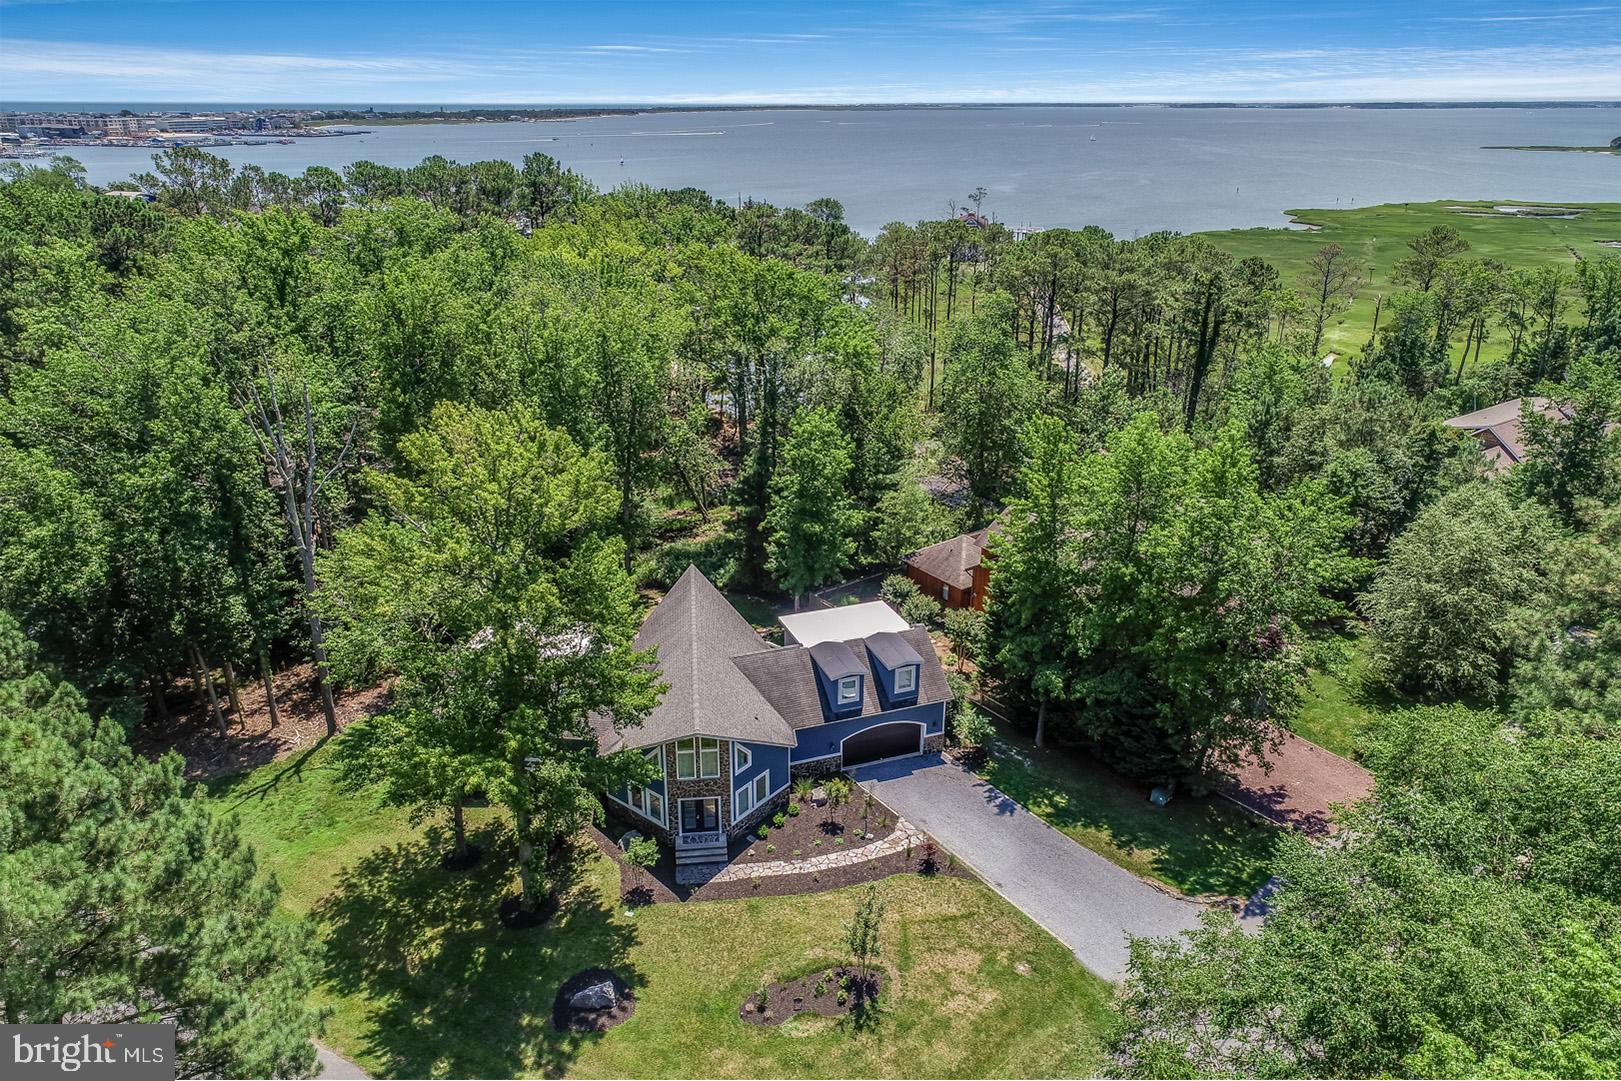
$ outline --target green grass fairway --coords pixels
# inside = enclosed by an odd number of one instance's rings
[[[1077,842],[1134,873],[1166,883],[1185,893],[1247,897],[1267,880],[1278,830],[1219,795],[1199,798],[1180,796],[1161,809],[1148,801],[1148,786],[1128,781],[1101,764],[1060,748],[1036,749],[1028,738],[999,723],[996,753],[979,772],[987,781]]]
[[[1292,286],[1316,249],[1333,242],[1372,269],[1371,279],[1351,309],[1328,326],[1323,350],[1345,354],[1361,350],[1371,331],[1375,297],[1395,291],[1388,278],[1394,263],[1408,252],[1408,241],[1437,224],[1451,224],[1472,246],[1465,258],[1492,258],[1516,268],[1552,262],[1573,267],[1579,254],[1583,260],[1621,251],[1600,245],[1599,241],[1621,241],[1621,203],[1592,204],[1562,203],[1557,205],[1585,210],[1574,218],[1475,216],[1455,207],[1487,213],[1496,205],[1547,205],[1482,202],[1446,201],[1427,203],[1391,204],[1344,210],[1287,210],[1297,222],[1319,227],[1314,230],[1264,228],[1210,232],[1203,235],[1236,257],[1260,256],[1274,265]],[[1482,356],[1490,359],[1505,349],[1504,342],[1488,337]]]
[[[319,997],[332,1010],[324,1040],[378,1076],[805,1077],[1004,1077],[1092,1075],[1101,1066],[1099,1040],[1112,988],[1080,967],[1071,953],[985,886],[958,878],[897,876],[879,884],[888,906],[880,958],[886,981],[880,1013],[866,1028],[805,1015],[776,1028],[746,1026],[736,1012],[745,998],[771,979],[792,978],[845,960],[844,928],[861,888],[792,897],[651,906],[629,914],[618,904],[618,869],[594,850],[578,852],[563,912],[544,928],[514,933],[494,922],[495,903],[513,887],[511,835],[493,813],[480,813],[477,838],[492,853],[473,871],[455,875],[438,868],[442,839],[408,825],[400,813],[336,789],[330,751],[322,748],[209,786],[215,808],[235,813],[266,864],[283,882],[288,913],[310,914],[322,945],[325,983]],[[601,1036],[560,1035],[548,1025],[552,998],[563,979],[592,964],[614,966],[637,990],[637,1012],[624,1024]]]

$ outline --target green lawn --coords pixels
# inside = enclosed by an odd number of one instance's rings
[[[1356,635],[1346,638],[1344,657],[1311,671],[1300,710],[1291,728],[1298,735],[1336,754],[1351,758],[1356,757],[1358,736],[1389,703],[1385,693],[1370,674],[1370,649],[1365,636]]]
[[[1261,256],[1277,268],[1287,284],[1294,284],[1315,251],[1330,243],[1338,243],[1349,254],[1373,268],[1371,280],[1351,308],[1326,330],[1324,351],[1359,352],[1371,332],[1375,298],[1395,291],[1388,278],[1396,261],[1408,253],[1407,243],[1436,224],[1451,224],[1472,246],[1467,258],[1494,258],[1513,268],[1552,263],[1574,267],[1578,253],[1583,259],[1614,252],[1597,242],[1621,240],[1621,203],[1558,205],[1588,208],[1575,218],[1476,216],[1451,208],[1464,207],[1480,211],[1504,203],[1453,201],[1395,204],[1341,210],[1291,210],[1286,212],[1302,223],[1319,227],[1314,230],[1265,228],[1209,232],[1203,235],[1236,257]],[[1500,332],[1486,342],[1481,356],[1491,360],[1507,348]]]
[[[796,976],[843,960],[842,932],[858,890],[740,901],[658,905],[628,913],[617,902],[617,868],[593,849],[577,853],[565,909],[547,927],[525,932],[504,931],[493,919],[495,903],[511,886],[511,836],[490,812],[479,816],[479,840],[494,853],[471,873],[442,872],[435,858],[443,843],[366,798],[338,793],[329,751],[319,750],[211,785],[210,800],[239,816],[245,834],[282,881],[289,913],[309,913],[322,943],[325,983],[319,997],[332,1011],[324,1039],[374,1073],[410,1076],[1012,1077],[1090,1075],[1101,1066],[1098,1039],[1112,989],[1083,970],[1066,949],[985,886],[957,878],[892,877],[879,885],[888,904],[881,957],[887,980],[881,1012],[867,1029],[806,1016],[774,1029],[744,1025],[738,1006],[765,981]],[[558,1035],[547,1024],[552,998],[562,979],[598,963],[615,967],[637,989],[637,1011],[627,1023],[601,1036]]]
[[[1187,894],[1215,894],[1246,897],[1267,880],[1278,831],[1256,816],[1218,796],[1196,798],[1180,796],[1163,808],[1148,802],[1149,787],[1127,780],[1098,762],[1060,748],[1036,749],[1028,738],[999,723],[996,751],[980,772],[990,783],[1084,846],[1134,873],[1159,880]]]

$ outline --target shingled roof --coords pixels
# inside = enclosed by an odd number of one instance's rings
[[[825,721],[819,688],[812,664],[811,650],[801,647],[757,651],[734,658],[735,665],[771,704],[779,716],[795,730],[818,725]],[[921,658],[918,705],[948,701],[952,696],[927,631],[918,625],[897,633]],[[846,643],[863,670],[871,674],[871,661],[865,641],[857,639]],[[867,693],[863,698],[862,717],[885,711],[877,693]]]
[[[974,532],[960,535],[913,552],[903,558],[903,563],[919,570],[937,580],[960,590],[967,590],[973,588],[973,570],[980,564],[990,531],[988,527]]]
[[[638,649],[657,648],[660,671],[669,690],[641,725],[618,730],[608,717],[594,716],[591,720],[603,753],[648,746],[698,734],[789,747],[795,742],[791,727],[733,662],[734,656],[772,649],[702,573],[691,565],[646,619],[634,642]]]
[[[1524,459],[1525,451],[1522,419],[1522,399],[1515,398],[1444,420],[1444,425],[1469,431],[1477,438],[1493,472],[1502,472]],[[1568,420],[1570,416],[1568,409],[1544,397],[1536,396],[1529,399],[1533,411],[1559,421]]]

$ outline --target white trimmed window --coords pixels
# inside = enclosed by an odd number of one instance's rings
[[[847,704],[857,701],[859,697],[860,680],[859,676],[847,676],[839,680],[838,687],[838,703]]]
[[[659,793],[631,784],[627,789],[627,798],[619,801],[661,825],[665,824],[663,800]]]
[[[897,669],[895,673],[895,685],[897,694],[909,693],[916,690],[918,670],[916,665],[908,665]]]
[[[741,743],[734,742],[733,747],[734,758],[733,769],[734,773],[738,773],[748,769],[752,762],[752,753],[746,746]]]
[[[769,797],[770,791],[769,785],[770,779],[769,771],[763,771],[748,784],[739,788],[734,792],[732,817],[734,822],[739,820],[765,801]]]
[[[689,737],[675,742],[676,777],[682,780],[718,778],[721,774],[720,739],[705,737]]]

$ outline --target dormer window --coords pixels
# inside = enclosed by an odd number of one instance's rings
[[[829,641],[809,647],[810,660],[815,671],[824,712],[824,720],[840,719],[861,713],[864,706],[865,685],[863,677],[869,670],[847,643]]]
[[[919,699],[921,671],[924,655],[901,635],[894,632],[879,632],[868,636],[865,642],[866,650],[872,661],[880,699],[885,709],[913,704]]]

